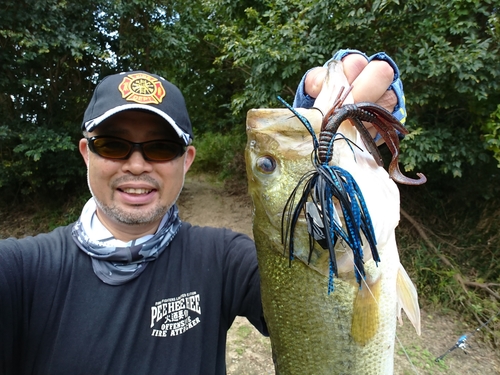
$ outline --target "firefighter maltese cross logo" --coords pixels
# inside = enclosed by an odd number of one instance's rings
[[[136,73],[125,76],[118,88],[121,93],[123,98],[127,100],[142,104],[157,104],[161,103],[166,94],[165,90],[161,82],[157,79],[145,73]]]

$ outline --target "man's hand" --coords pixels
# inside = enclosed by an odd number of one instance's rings
[[[357,54],[350,54],[342,59],[345,74],[349,83],[354,86],[351,92],[355,103],[362,102],[371,102],[379,105],[392,112],[397,103],[397,98],[394,92],[388,89],[394,78],[394,70],[386,61],[376,60],[368,62],[364,56]],[[316,98],[321,90],[324,80],[326,76],[327,68],[323,67],[317,67],[309,71],[305,79],[304,88],[307,95]]]

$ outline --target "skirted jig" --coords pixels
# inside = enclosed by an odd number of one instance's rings
[[[329,112],[324,117],[318,139],[309,121],[279,97],[277,98],[297,116],[311,134],[313,141],[312,161],[314,169],[303,176],[291,194],[284,208],[282,219],[282,239],[285,249],[288,247],[290,262],[294,256],[294,231],[299,218],[303,212],[308,225],[310,252],[309,262],[313,252],[314,240],[323,248],[329,251],[330,261],[330,275],[328,293],[333,292],[333,278],[338,276],[337,262],[334,249],[339,238],[353,250],[354,272],[359,286],[365,276],[361,233],[365,236],[370,248],[373,259],[377,264],[380,260],[373,225],[360,188],[350,173],[346,170],[330,164],[332,159],[334,143],[339,138],[346,140],[350,146],[358,147],[353,141],[336,132],[342,122],[348,120],[355,126],[368,150],[379,166],[383,166],[382,158],[372,137],[361,121],[371,122],[384,140],[392,154],[392,159],[388,168],[390,177],[396,182],[412,185],[419,185],[426,182],[425,175],[418,173],[419,179],[412,179],[403,175],[399,169],[398,161],[399,151],[399,140],[398,133],[407,134],[408,132],[395,117],[383,108],[373,103],[366,103],[341,105],[351,89],[348,89],[342,98],[342,89]],[[336,201],[340,206],[345,224],[345,229],[335,206]],[[302,193],[294,208],[297,194],[302,187]]]

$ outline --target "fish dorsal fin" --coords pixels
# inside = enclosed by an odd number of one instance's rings
[[[396,283],[398,302],[398,319],[401,325],[402,323],[401,310],[402,308],[415,328],[418,335],[421,335],[421,330],[420,309],[419,307],[417,291],[409,276],[403,266],[400,264],[399,266]]]

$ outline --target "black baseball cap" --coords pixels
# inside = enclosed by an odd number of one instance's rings
[[[192,127],[183,96],[179,89],[174,85],[160,76],[143,71],[133,71],[111,75],[104,78],[96,87],[90,102],[84,114],[82,129],[91,132],[103,121],[119,112],[127,110],[143,110],[152,112],[164,118],[173,128],[187,146],[193,138]]]

